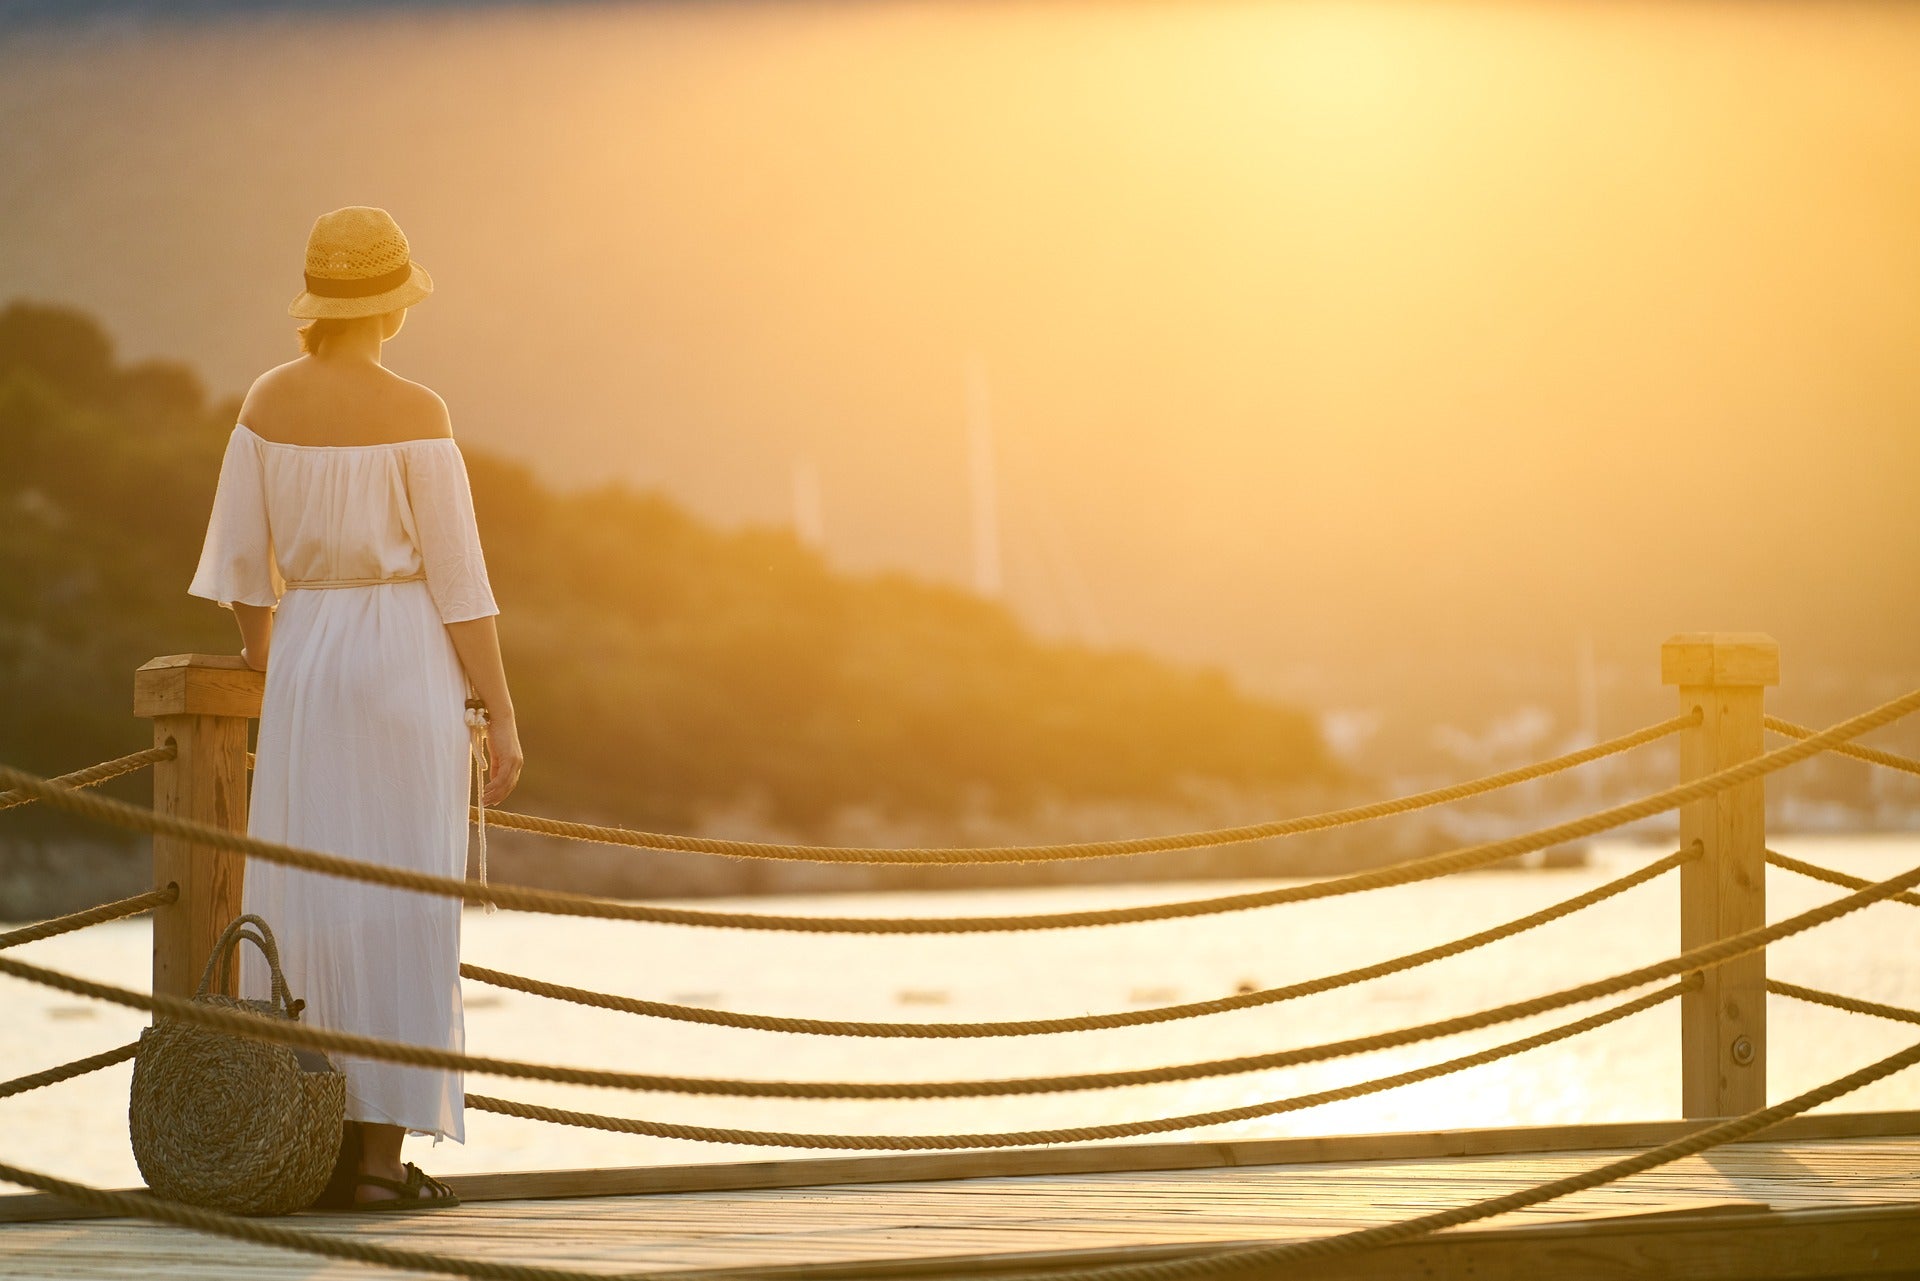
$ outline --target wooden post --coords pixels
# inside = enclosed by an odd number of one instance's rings
[[[134,715],[153,720],[155,746],[175,745],[175,758],[154,765],[155,810],[242,832],[247,828],[249,781],[247,766],[248,722],[259,715],[265,675],[246,666],[238,656],[176,655],[153,659],[136,671]],[[156,994],[191,996],[218,934],[240,910],[245,856],[159,835],[153,839],[154,885],[178,884],[181,894],[174,904],[153,910],[153,960],[152,989]]]
[[[1688,633],[1671,637],[1662,647],[1662,683],[1678,686],[1682,715],[1698,707],[1702,722],[1680,735],[1680,781],[1689,781],[1762,754],[1764,688],[1779,683],[1779,647],[1769,636],[1753,633]],[[1687,1118],[1732,1116],[1767,1105],[1766,968],[1764,950],[1705,971],[1703,988],[1681,997],[1683,1113]],[[1704,856],[1681,867],[1681,948],[1690,949],[1766,924],[1764,782],[1758,779],[1681,807],[1681,845],[1702,844]]]

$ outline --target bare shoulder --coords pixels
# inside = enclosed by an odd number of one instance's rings
[[[303,362],[301,358],[268,369],[256,378],[243,398],[239,413],[239,421],[252,426],[255,417],[264,412],[271,414],[271,406],[294,376],[295,369]]]
[[[408,428],[407,438],[450,438],[452,434],[450,411],[442,398],[436,392],[422,384],[394,375],[398,402],[402,408]]]

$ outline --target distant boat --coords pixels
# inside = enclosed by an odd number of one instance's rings
[[[1583,869],[1591,865],[1591,850],[1585,842],[1575,842],[1510,857],[1476,869],[1482,871],[1557,870]]]
[[[1571,843],[1539,851],[1531,866],[1546,870],[1585,868],[1590,865],[1590,848],[1584,843]]]

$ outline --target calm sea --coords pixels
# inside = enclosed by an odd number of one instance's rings
[[[1350,967],[1471,932],[1577,893],[1665,850],[1609,843],[1587,869],[1477,874],[1375,893],[1196,920],[1004,936],[851,937],[754,934],[471,912],[465,920],[465,958],[476,963],[649,998],[777,1014],[888,1020],[974,1020],[1078,1014],[1207,998]],[[1145,1066],[1268,1050],[1392,1028],[1550,991],[1670,955],[1677,944],[1677,883],[1672,874],[1577,916],[1472,954],[1344,991],[1274,1007],[1145,1028],[1013,1040],[881,1042],[711,1029],[605,1013],[471,984],[466,991],[469,1046],[475,1054],[696,1075],[839,1080],[986,1077]],[[631,1116],[739,1127],[877,1133],[995,1130],[1105,1122],[1232,1106],[1415,1067],[1573,1018],[1597,1005],[1460,1037],[1332,1063],[1197,1082],[1036,1098],[911,1102],[822,1102],[671,1097],[474,1078],[475,1091]],[[1172,1136],[1223,1138],[1675,1117],[1678,1110],[1678,1015],[1671,1003],[1584,1037],[1443,1080],[1317,1110]],[[128,1065],[0,1103],[0,1159],[109,1186],[138,1182],[125,1131]],[[1872,999],[1920,1007],[1920,910],[1884,903],[1771,950],[1772,975]],[[573,1130],[470,1112],[467,1139],[420,1158],[437,1172],[697,1162],[782,1154]],[[141,1017],[0,977],[0,1078],[8,1078],[134,1039]],[[1771,1004],[1771,1096],[1781,1098],[1904,1046],[1912,1029],[1776,999]],[[778,899],[778,911],[930,915],[1022,912],[1211,896],[1246,886],[1215,883]],[[126,986],[145,987],[149,961],[146,924],[129,921],[18,949],[19,958]],[[1920,862],[1920,836],[1779,838],[1781,850],[1878,879]],[[1835,1110],[1920,1108],[1920,1073],[1907,1073],[1837,1103]],[[1773,920],[1837,896],[1837,891],[1776,871],[1768,877]]]

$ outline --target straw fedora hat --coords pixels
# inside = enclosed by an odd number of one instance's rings
[[[305,288],[288,307],[288,315],[304,319],[344,319],[382,314],[415,304],[432,292],[433,283],[425,269],[411,259],[407,238],[386,209],[351,205],[322,215],[313,224],[305,254]]]

